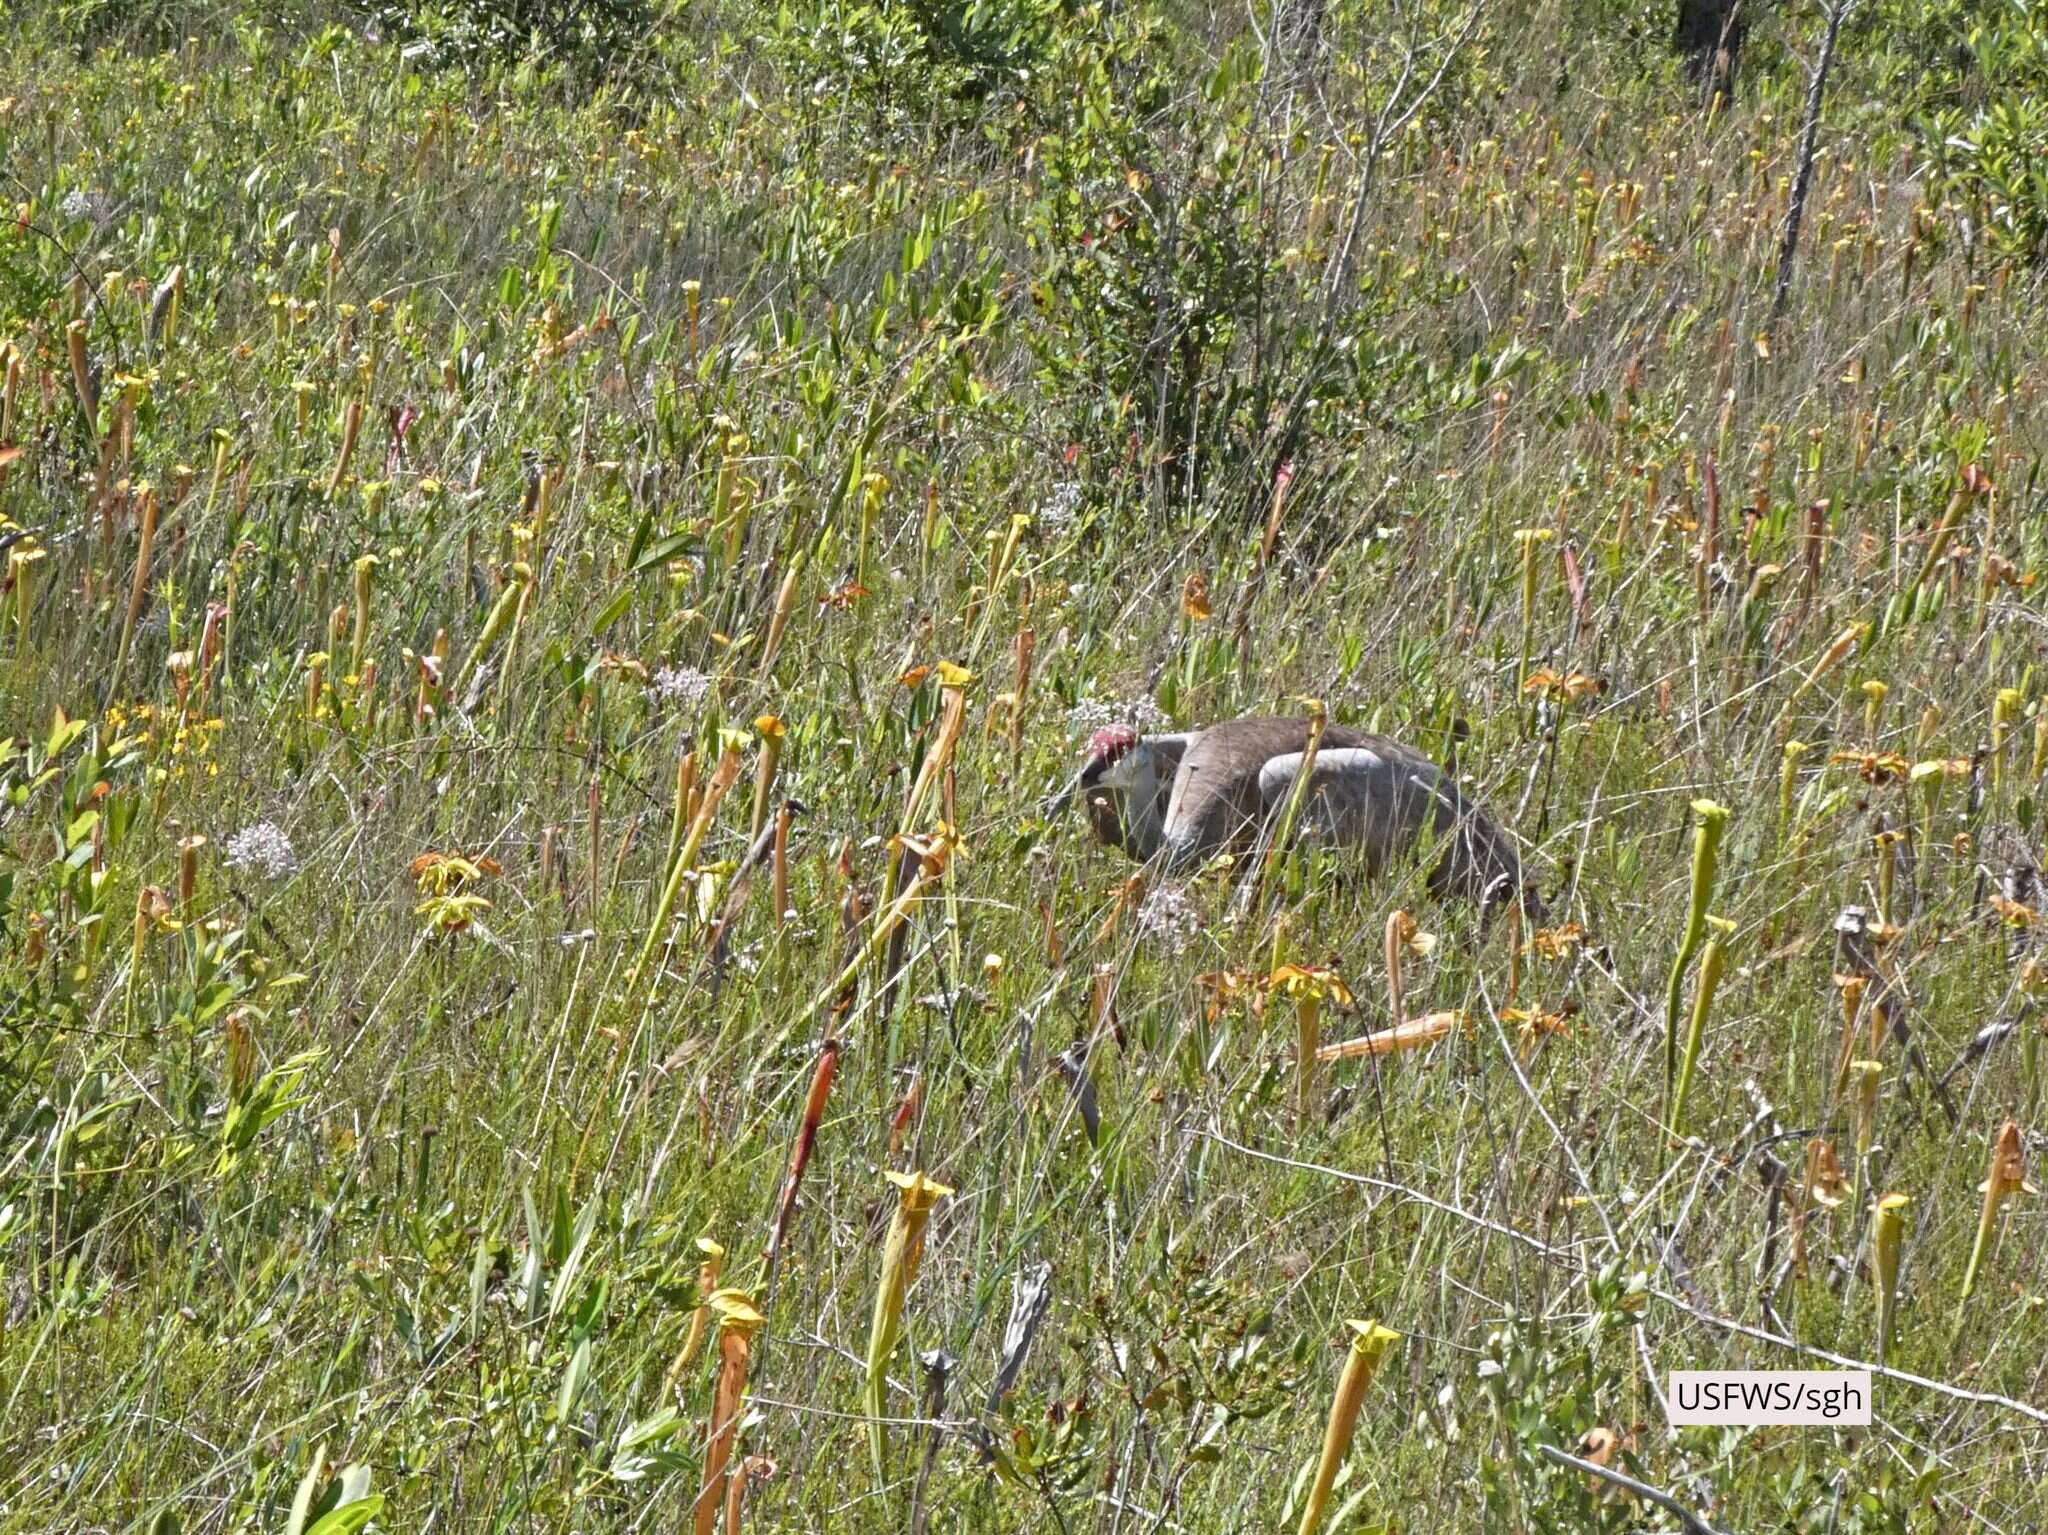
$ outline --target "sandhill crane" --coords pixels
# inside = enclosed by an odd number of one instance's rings
[[[1220,851],[1271,836],[1303,763],[1309,724],[1301,717],[1249,716],[1188,733],[1143,735],[1129,725],[1107,726],[1090,737],[1087,763],[1044,808],[1055,815],[1078,795],[1096,838],[1142,861],[1158,860],[1168,869],[1184,869]],[[1361,851],[1369,875],[1376,875],[1427,836],[1444,848],[1428,880],[1430,891],[1474,900],[1489,908],[1521,898],[1534,910],[1513,840],[1491,816],[1464,796],[1451,778],[1422,752],[1390,738],[1329,724],[1322,734],[1298,817],[1296,835]]]

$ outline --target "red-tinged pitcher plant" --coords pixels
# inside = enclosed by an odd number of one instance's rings
[[[1303,1509],[1298,1535],[1314,1535],[1352,1442],[1366,1392],[1389,1347],[1402,1335],[1373,1321],[1349,1320],[1345,1325],[1352,1333],[1328,1419],[1320,1460]]]
[[[885,1481],[885,1437],[886,1371],[902,1337],[902,1318],[906,1298],[921,1266],[926,1225],[936,1204],[955,1190],[928,1178],[921,1170],[907,1175],[892,1171],[884,1174],[900,1193],[885,1243],[876,1293],[867,1352],[864,1401],[874,1473],[878,1487]]]
[[[781,1192],[766,1257],[764,1292],[771,1294],[776,1266],[804,1174],[813,1153],[820,1124],[829,1100],[841,1048],[840,1041],[829,1039],[823,1044],[808,1092],[796,1142]]]
[[[193,833],[178,841],[177,908],[182,921],[189,923],[194,920],[197,871],[197,855],[207,844],[207,839],[203,834]]]
[[[714,1535],[725,1500],[727,1471],[743,1406],[753,1337],[765,1320],[745,1291],[725,1288],[711,1297],[710,1305],[719,1317],[719,1362],[711,1415],[708,1425],[700,1491],[694,1505],[694,1535]]]

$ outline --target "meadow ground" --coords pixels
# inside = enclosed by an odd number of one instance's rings
[[[2048,25],[2023,1],[1872,0],[1840,30],[1792,264],[1784,251],[1824,14],[1782,7],[1751,25],[1735,100],[1705,111],[1656,14],[1604,0],[1439,0],[1315,6],[761,4],[265,8],[133,2],[13,5],[0,20],[0,541],[0,1531],[1416,1530],[2036,1531],[2048,1523],[2048,1230],[2024,1169],[2040,1159],[2047,958],[2036,873],[2047,721],[2042,318]],[[1149,877],[1039,809],[1096,726],[1319,710],[1429,749],[1516,831],[1549,911],[1520,927],[1297,848],[1267,866]],[[1817,1367],[1880,1364],[1869,1429],[1668,1429],[1659,1397],[1670,1369]],[[1386,1045],[1302,1069],[1310,1033]],[[1556,1455],[1595,1459],[1676,1505],[1620,1492]]]

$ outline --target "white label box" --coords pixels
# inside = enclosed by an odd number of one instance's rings
[[[1855,1427],[1870,1425],[1872,1409],[1872,1376],[1867,1370],[1813,1371],[1674,1370],[1668,1377],[1667,1398],[1673,1426],[1780,1425]]]

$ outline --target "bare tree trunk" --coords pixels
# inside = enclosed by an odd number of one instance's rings
[[[1739,53],[1748,23],[1748,0],[1680,0],[1673,45],[1683,57],[1687,74],[1709,104],[1718,96],[1724,105],[1732,100]]]
[[[1794,185],[1791,193],[1778,262],[1773,320],[1782,318],[1788,308],[1799,234],[1809,191],[1825,88],[1841,26],[1855,0],[1834,0],[1827,8],[1827,27],[1820,55],[1810,80]]]

